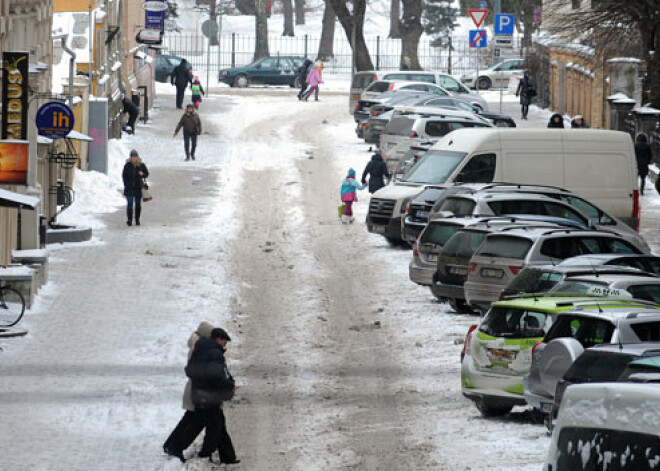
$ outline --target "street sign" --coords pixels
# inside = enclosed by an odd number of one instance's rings
[[[534,21],[537,25],[541,23],[542,15],[541,11],[541,7],[540,5],[536,5],[534,9],[534,14],[533,12],[534,17]]]
[[[513,45],[513,41],[511,36],[507,36],[503,35],[504,36],[494,36],[493,39],[494,44],[501,47],[512,47]]]
[[[165,10],[154,11],[153,9],[148,9],[150,10],[145,10],[145,29],[156,29],[164,31]],[[164,5],[166,5],[164,0],[156,0],[161,2]],[[155,3],[155,0],[150,3]]]
[[[469,48],[483,48],[487,47],[487,39],[486,30],[469,30]]]
[[[468,10],[468,13],[472,19],[477,28],[480,28],[484,20],[490,11],[486,9],[478,9],[476,10]]]
[[[38,109],[36,117],[36,124],[39,134],[48,137],[62,138],[69,134],[74,125],[74,116],[72,110],[66,104],[58,102],[50,102],[43,105]]]
[[[144,10],[149,11],[158,12],[162,11],[166,11],[168,8],[167,4],[165,2],[157,0],[150,0],[152,1],[147,1],[143,2],[141,6]]]
[[[513,35],[514,29],[515,20],[515,16],[511,14],[496,14],[494,24],[494,35]]]
[[[204,36],[210,39],[216,37],[218,32],[218,25],[214,20],[208,19],[202,23],[201,30]]]

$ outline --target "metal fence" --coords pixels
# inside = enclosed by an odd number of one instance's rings
[[[242,35],[235,33],[223,34],[219,36],[219,46],[209,46],[208,39],[201,34],[191,33],[169,33],[165,35],[163,47],[164,53],[185,57],[198,70],[207,70],[216,71],[221,68],[245,65],[252,62],[255,46],[255,35]],[[420,41],[418,49],[418,58],[423,69],[441,71],[459,75],[470,70],[476,69],[478,60],[482,66],[493,62],[493,52],[490,48],[479,51],[468,47],[467,38],[453,37],[451,43],[453,47],[433,47],[430,41]],[[374,66],[378,70],[399,70],[401,57],[401,40],[376,36],[365,38]],[[269,48],[271,56],[282,55],[294,55],[315,58],[319,47],[320,38],[308,35],[289,37],[270,35],[269,40]],[[352,54],[349,42],[343,35],[335,35],[333,59],[326,62],[326,72],[350,74]],[[519,44],[515,44],[513,48],[506,51],[506,57],[516,56],[520,54]]]

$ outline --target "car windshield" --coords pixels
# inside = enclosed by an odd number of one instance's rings
[[[545,334],[547,313],[516,308],[502,307],[493,307],[488,313],[479,327],[479,331],[487,335],[495,337],[520,338],[540,338]]]
[[[470,258],[474,253],[487,237],[488,233],[480,231],[459,231],[447,241],[443,248],[441,256],[461,257]]]
[[[585,351],[571,366],[564,375],[564,379],[571,382],[592,382],[615,381],[625,369],[629,362],[637,358],[636,355],[613,352],[595,351]]]
[[[451,197],[446,199],[444,203],[440,206],[440,211],[445,211],[453,213],[453,215],[458,216],[464,216],[473,214],[474,207],[476,206],[476,202],[469,198]]]
[[[445,183],[448,177],[450,176],[467,154],[462,152],[438,151],[431,150],[424,155],[419,161],[407,174],[401,181],[413,183],[423,183],[434,184]]]
[[[492,257],[518,259],[523,259],[531,247],[532,245],[532,241],[524,238],[507,236],[488,237],[475,255],[486,257]]]
[[[504,291],[507,293],[532,293],[547,292],[564,278],[560,273],[544,271],[536,268],[524,268],[518,275],[514,277]]]
[[[439,223],[435,223],[431,222],[418,240],[420,244],[430,244],[443,246],[451,236],[455,234],[461,227],[461,226],[455,224]]]
[[[384,92],[388,90],[390,85],[390,82],[380,81],[376,81],[367,87],[366,91],[369,92],[373,92],[380,93]]]
[[[568,314],[560,314],[544,338],[544,342],[547,343],[556,338],[564,338],[571,337],[576,339],[586,348],[596,345],[610,342],[614,331],[614,325],[609,321],[604,319],[580,316]]]

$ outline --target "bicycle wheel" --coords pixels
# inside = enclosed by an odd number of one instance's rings
[[[2,287],[0,290],[0,327],[10,327],[15,325],[19,322],[23,315],[25,310],[25,302],[21,293],[13,288],[7,287]]]

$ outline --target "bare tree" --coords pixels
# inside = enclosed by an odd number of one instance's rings
[[[372,70],[373,66],[363,33],[363,29],[366,9],[366,0],[330,0],[333,8],[341,25],[344,30],[349,42],[352,46],[355,59],[355,66],[357,71]]]
[[[256,10],[255,19],[255,34],[256,32],[254,60],[269,56],[268,35],[267,12],[267,0],[254,0]]]
[[[390,29],[388,37],[395,39],[401,39],[401,28],[400,30],[401,22],[401,0],[391,0],[390,21]]]
[[[284,13],[284,24],[282,36],[294,36],[293,13],[292,0],[282,0]]]
[[[334,55],[333,47],[335,28],[335,21],[336,17],[330,0],[325,0],[325,6],[322,23],[322,29],[318,52],[318,59],[325,61],[333,57]]]
[[[304,25],[305,23],[305,0],[295,0],[295,7],[296,25]]]
[[[402,41],[401,56],[401,63],[409,63],[410,70],[421,70],[419,62],[417,49],[418,49],[419,42],[423,29],[421,22],[422,14],[422,0],[402,0],[403,6],[403,14],[401,22],[401,37]]]

